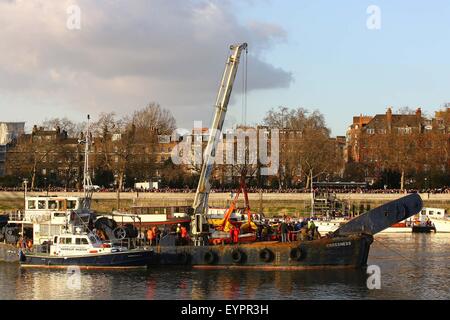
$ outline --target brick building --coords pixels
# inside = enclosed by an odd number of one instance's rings
[[[7,151],[5,169],[5,174],[9,176],[13,176],[17,178],[26,178],[31,177],[30,184],[36,185],[37,180],[46,185],[49,185],[58,181],[64,184],[69,184],[73,182],[80,182],[83,165],[83,159],[82,155],[83,149],[80,145],[77,138],[68,137],[67,132],[62,131],[58,128],[55,130],[46,130],[34,126],[31,134],[22,134],[11,146]]]
[[[450,108],[446,107],[442,110],[435,112],[434,117],[425,117],[422,113],[422,109],[418,108],[410,114],[393,114],[392,108],[388,108],[386,113],[373,116],[355,116],[347,131],[346,140],[345,156],[347,175],[356,176],[369,182],[374,182],[379,179],[382,173],[392,172],[400,175],[400,186],[403,187],[407,183],[415,184],[418,180],[424,180],[428,176],[432,175],[436,177],[448,175],[450,165]],[[441,183],[445,183],[443,179]]]
[[[367,155],[366,151],[368,146],[364,145],[364,138],[379,135],[385,135],[392,132],[401,134],[422,133],[426,130],[430,124],[430,121],[422,116],[421,108],[418,108],[414,114],[393,114],[391,106],[389,107],[385,114],[378,114],[374,116],[364,116],[362,115],[353,117],[353,123],[349,126],[346,137],[347,143],[346,149],[344,155],[346,162],[354,162],[359,163],[367,160]]]
[[[15,142],[19,136],[24,133],[24,129],[25,123],[23,122],[0,122],[0,177],[5,176],[5,169],[6,155],[7,149],[9,145]]]

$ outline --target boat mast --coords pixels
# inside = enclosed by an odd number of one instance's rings
[[[313,218],[314,216],[314,207],[315,199],[313,183],[313,172],[311,168],[310,173],[310,182],[311,200],[311,207],[310,218]]]
[[[90,176],[89,167],[89,158],[90,142],[91,144],[90,137],[90,115],[87,115],[87,125],[85,137],[84,141],[83,141],[85,145],[84,158],[83,186],[84,195],[83,208],[86,209],[90,209],[93,192],[92,181]]]
[[[191,232],[194,237],[194,241],[195,245],[203,245],[202,235],[209,233],[206,216],[208,205],[208,200],[210,189],[210,178],[213,167],[217,145],[221,135],[224,121],[234,82],[237,73],[240,57],[243,50],[247,50],[247,43],[229,46],[232,52],[227,61],[223,75],[215,105],[216,109],[215,115],[211,127],[208,143],[204,154],[201,173],[193,205],[193,216]]]

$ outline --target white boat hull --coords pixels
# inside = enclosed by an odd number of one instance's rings
[[[436,233],[450,233],[450,220],[444,219],[431,219],[431,220],[435,226],[436,230]]]
[[[316,225],[320,234],[326,234],[330,232],[334,232],[339,227],[340,223],[328,222],[316,222]],[[436,228],[436,233],[450,233],[450,220],[431,219],[432,223],[433,222]],[[382,234],[411,233],[412,231],[412,227],[391,227],[379,232]]]

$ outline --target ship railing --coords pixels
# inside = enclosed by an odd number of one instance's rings
[[[126,238],[122,239],[117,239],[110,242],[111,246],[114,247],[119,247],[128,249],[128,250],[136,248],[140,246],[139,239],[135,238]]]

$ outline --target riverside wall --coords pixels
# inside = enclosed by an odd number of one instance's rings
[[[93,201],[92,206],[94,210],[100,211],[107,210],[107,211],[119,208],[124,209],[128,208],[133,205],[158,205],[162,206],[173,205],[192,205],[195,193],[147,193],[125,192],[120,193],[120,202],[117,201],[118,195],[116,192],[96,192],[93,196]],[[250,193],[249,198],[252,211],[262,211],[268,214],[281,214],[306,213],[310,210],[311,194],[307,193]],[[406,194],[381,194],[359,193],[348,193],[346,194],[337,194],[337,198],[359,209],[361,206],[373,208],[384,203],[397,199]],[[0,192],[0,209],[11,209],[23,207],[23,192]],[[450,210],[450,194],[421,194],[425,206],[443,208]],[[228,206],[231,200],[230,193],[214,193],[210,193],[209,202],[211,206],[221,207]],[[53,192],[48,195],[65,196],[82,196],[82,193]],[[28,195],[44,195],[41,193],[28,193]],[[240,203],[242,205],[243,197],[241,197]]]

